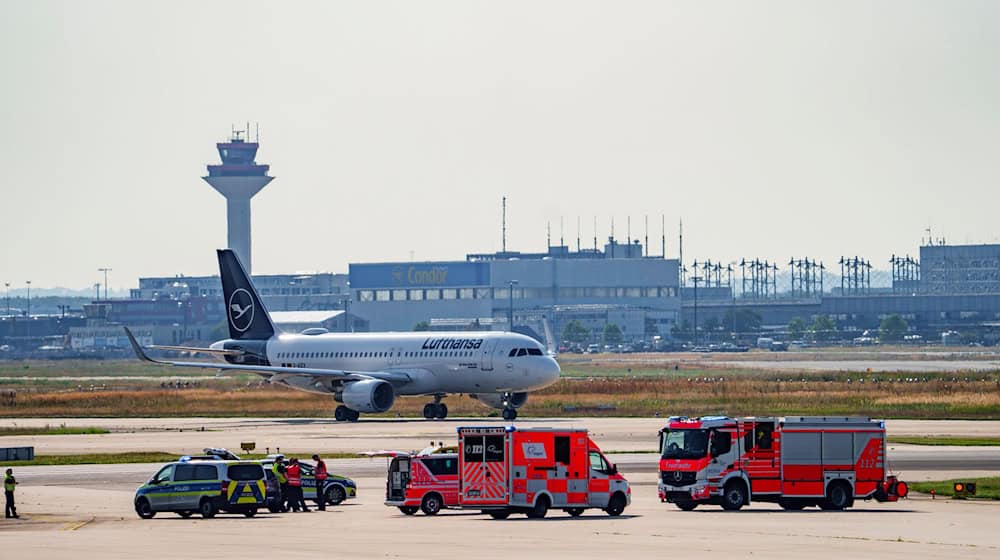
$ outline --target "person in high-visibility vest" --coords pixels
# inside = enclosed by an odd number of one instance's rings
[[[5,505],[5,518],[20,518],[16,511],[14,494],[16,485],[18,484],[13,474],[12,469],[8,468],[6,471],[4,481]]]
[[[292,458],[289,465],[286,469],[286,474],[290,492],[290,498],[289,505],[293,511],[298,512],[300,509],[305,512],[310,511],[306,505],[303,494],[302,489],[301,468],[298,462],[297,458]]]
[[[272,464],[272,470],[274,473],[279,486],[278,498],[277,500],[278,508],[283,511],[287,511],[287,506],[286,501],[288,498],[288,489],[287,478],[285,474],[285,469],[282,458],[277,458]]]
[[[315,461],[316,497],[318,510],[325,511],[326,507],[325,490],[325,481],[327,480],[328,476],[327,468],[325,462],[316,453],[311,457]]]

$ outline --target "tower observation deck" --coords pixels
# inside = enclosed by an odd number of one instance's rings
[[[202,178],[227,200],[228,246],[234,250],[249,273],[251,269],[251,198],[267,185],[274,178],[268,175],[269,165],[257,164],[255,158],[259,146],[258,142],[247,142],[242,137],[244,131],[234,131],[228,142],[216,143],[222,165],[207,165],[208,175]]]

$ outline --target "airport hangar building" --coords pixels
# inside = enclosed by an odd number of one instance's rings
[[[606,325],[610,323],[621,328],[625,341],[659,334],[668,335],[679,317],[681,306],[677,260],[645,256],[640,243],[621,244],[609,240],[603,251],[587,250],[570,251],[567,246],[552,246],[544,253],[503,252],[467,255],[465,261],[367,263],[349,265],[350,312],[367,320],[372,331],[410,331],[423,322],[430,330],[506,329],[510,327],[508,316],[512,313],[514,329],[528,328],[538,337],[544,336],[544,320],[548,321],[554,335],[558,339],[566,322],[577,320],[591,332],[591,341],[598,342]]]

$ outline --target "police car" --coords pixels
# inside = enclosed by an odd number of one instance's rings
[[[250,461],[219,460],[214,457],[208,458],[183,457],[178,461],[165,465],[146,483],[137,490],[134,499],[135,512],[143,519],[153,518],[158,512],[173,512],[186,518],[197,512],[205,518],[212,518],[220,511],[230,513],[241,513],[248,517],[254,516],[259,508],[266,506],[266,473],[260,462]]]
[[[329,473],[324,485],[324,492],[327,504],[336,505],[348,499],[354,499],[357,495],[357,484],[351,479],[344,476]],[[301,472],[303,495],[304,499],[316,501],[317,496],[316,487],[316,481],[313,463],[299,460]],[[271,470],[275,459],[284,459],[284,455],[270,455],[262,461],[264,469]]]

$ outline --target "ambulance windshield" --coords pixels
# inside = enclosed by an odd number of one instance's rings
[[[663,459],[694,459],[706,457],[708,450],[708,429],[672,429],[665,432],[663,440],[663,446],[661,450]]]

